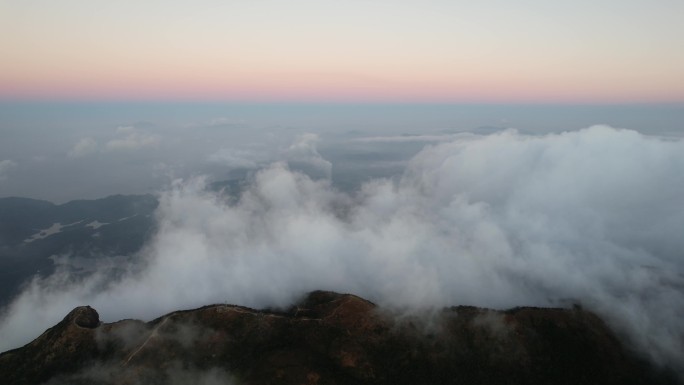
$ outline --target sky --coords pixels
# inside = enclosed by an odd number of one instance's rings
[[[33,1],[1,0],[0,9],[0,100],[165,100],[388,102],[601,103],[683,103],[684,95],[684,29],[680,28],[684,5],[680,0],[581,0],[569,2],[487,0],[475,2],[436,0],[417,1],[305,0],[283,1],[270,0],[248,1],[169,1],[37,0]]]

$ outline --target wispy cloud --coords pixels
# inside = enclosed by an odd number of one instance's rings
[[[15,168],[18,164],[12,160],[8,159],[7,159],[0,161],[0,181],[6,180],[11,169]]]
[[[208,161],[220,164],[228,168],[246,168],[253,169],[258,167],[268,160],[262,152],[248,149],[230,148],[221,148],[207,157]]]
[[[85,138],[81,138],[72,148],[67,154],[69,158],[80,158],[97,152],[98,148],[97,141],[92,138],[87,137]]]
[[[407,135],[385,136],[362,137],[352,139],[353,142],[366,143],[395,143],[418,142],[442,142],[451,141],[457,138],[460,134],[450,134],[448,135]]]
[[[106,150],[111,151],[118,151],[135,150],[143,148],[156,146],[160,143],[161,139],[158,135],[153,135],[142,132],[138,129],[132,126],[121,126],[116,128],[116,132],[120,137],[108,141],[105,145]]]

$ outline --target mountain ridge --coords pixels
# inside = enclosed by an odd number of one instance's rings
[[[679,384],[674,375],[640,360],[625,347],[598,316],[581,308],[541,308],[521,307],[500,311],[467,306],[445,308],[435,313],[396,314],[358,296],[317,290],[288,308],[259,310],[237,305],[218,304],[168,313],[149,322],[130,320],[102,323],[96,310],[86,306],[75,308],[59,323],[25,346],[0,354],[0,378],[5,378],[8,384],[142,384],[173,383],[174,378],[212,378],[206,383],[251,384],[495,384]]]

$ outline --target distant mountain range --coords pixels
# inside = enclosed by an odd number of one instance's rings
[[[101,323],[96,310],[86,306],[74,309],[62,321],[22,348],[0,354],[0,379],[7,385],[34,384],[294,384],[545,384],[677,384],[676,378],[634,357],[595,314],[576,307],[571,309],[517,308],[501,311],[470,307],[453,307],[434,312],[392,313],[376,307],[373,303],[353,295],[319,291],[311,293],[291,308],[259,310],[233,305],[210,305],[198,309],[173,312],[147,323],[135,320]]]
[[[67,267],[75,272],[88,270],[88,262],[100,258],[110,258],[120,256],[129,257],[140,249],[155,228],[154,211],[159,203],[153,195],[114,195],[105,198],[93,200],[78,200],[59,205],[44,201],[18,197],[0,198],[0,306],[7,304],[18,291],[21,285],[36,275],[44,277],[53,273],[57,264],[67,256],[79,263]]]

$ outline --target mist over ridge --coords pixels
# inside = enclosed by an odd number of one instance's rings
[[[85,279],[58,273],[45,280],[34,280],[8,308],[0,327],[0,334],[5,335],[0,351],[21,345],[60,319],[67,309],[86,304],[95,307],[106,321],[135,317],[149,319],[170,311],[213,303],[236,303],[256,307],[288,305],[308,290],[325,289],[359,294],[387,307],[404,308],[468,304],[497,308],[521,305],[558,306],[580,303],[601,315],[639,349],[657,362],[678,366],[684,357],[684,312],[684,240],[681,236],[684,220],[684,141],[651,137],[633,131],[597,126],[579,131],[533,136],[510,130],[487,136],[462,134],[449,141],[427,146],[411,160],[399,179],[372,179],[351,195],[333,188],[328,178],[312,178],[289,167],[287,161],[275,162],[257,172],[246,185],[239,201],[207,189],[204,178],[179,179],[159,195],[158,231],[141,252],[142,263],[130,266],[121,278],[111,282],[105,269]],[[310,137],[293,146],[297,162],[328,168]]]

